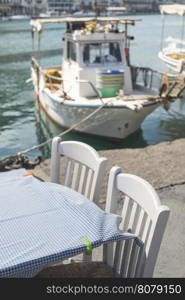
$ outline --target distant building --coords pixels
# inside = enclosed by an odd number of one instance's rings
[[[0,16],[24,14],[31,15],[38,15],[41,13],[51,12],[61,14],[64,12],[72,12],[80,10],[84,10],[85,11],[95,9],[95,5],[100,10],[104,10],[108,7],[125,7],[129,13],[142,12],[153,12],[159,10],[159,5],[163,4],[176,3],[180,3],[185,4],[185,0],[177,0],[179,1],[171,0],[0,0]]]
[[[80,10],[85,10],[90,9],[88,10],[92,9],[92,0],[76,0],[72,1],[74,2],[74,9],[75,11]]]
[[[74,2],[74,0],[47,0],[47,11],[51,13],[52,13],[52,12],[60,15],[63,12],[69,12],[73,10]]]
[[[158,12],[159,10],[159,5],[166,4],[172,4],[176,1],[170,0],[124,0],[124,5],[127,9],[127,11],[132,13],[139,12],[137,13],[142,12],[143,14],[143,12],[147,13],[148,12]]]
[[[46,11],[47,7],[47,0],[0,0],[0,14],[1,16],[20,15],[37,15],[41,12]]]
[[[64,12],[67,12],[80,11],[82,10],[85,11],[94,9],[95,2],[100,9],[110,6],[118,6],[123,3],[123,0],[79,0],[47,0],[48,2],[48,12],[54,12],[60,14]]]

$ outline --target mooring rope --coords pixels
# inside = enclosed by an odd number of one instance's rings
[[[10,159],[13,159],[18,157],[19,156],[26,154],[30,152],[38,149],[43,147],[53,141],[53,137],[40,144],[27,149],[23,151],[19,152],[18,153],[14,155],[10,155],[1,159],[0,158],[0,162]],[[80,121],[61,133],[56,136],[63,136],[81,125],[83,123],[86,121],[98,112],[110,102],[109,100],[108,102],[104,103],[91,113]],[[112,102],[112,99],[111,100]]]

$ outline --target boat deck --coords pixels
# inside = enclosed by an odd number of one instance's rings
[[[170,53],[172,54],[167,54],[167,56],[173,59],[178,60],[185,59],[185,53]]]
[[[55,98],[55,101],[65,103],[66,105],[79,106],[84,106],[96,107],[101,105],[104,104],[108,107],[112,106],[117,107],[121,107],[126,106],[130,108],[131,109],[135,109],[143,106],[147,104],[153,103],[160,102],[160,97],[150,90],[150,92],[149,93],[148,89],[143,90],[137,89],[132,92],[132,94],[124,94],[116,97],[104,98],[99,98],[95,97],[89,98],[84,98],[82,97],[74,99],[65,99],[64,94],[63,96],[62,90],[60,90],[53,92],[49,89],[46,89],[46,92],[51,95],[54,100]]]

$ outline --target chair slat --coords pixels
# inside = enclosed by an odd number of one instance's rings
[[[137,241],[133,241],[133,243],[130,255],[130,260],[127,273],[127,277],[130,278],[131,278],[135,277],[135,272],[137,263],[137,259],[139,250],[139,248],[136,242]]]
[[[93,171],[94,170],[90,169],[88,171],[86,184],[84,196],[88,198],[89,198],[90,193],[91,189],[92,182],[93,178]]]
[[[127,196],[125,196],[124,203],[122,211],[122,221],[120,225],[120,228],[125,231],[129,230],[128,229],[130,219],[130,215],[132,211],[133,204],[133,200],[131,199]]]
[[[119,274],[120,272],[120,256],[122,255],[123,247],[123,243],[125,242],[120,241],[116,243],[115,247],[114,262],[113,269],[116,274]]]
[[[137,203],[133,201],[134,203],[133,202],[133,207],[130,219],[130,223],[129,228],[131,224],[132,232],[136,232],[137,230],[138,222],[141,210],[141,208]]]
[[[71,188],[75,190],[77,190],[79,182],[79,177],[81,169],[81,165],[77,162],[76,163],[75,161],[74,166],[72,177],[72,181]]]
[[[82,194],[84,194],[85,186],[86,179],[87,167],[84,165],[82,165],[81,170],[81,172],[79,180],[78,192]]]
[[[120,276],[125,278],[126,276],[127,278],[127,272],[129,264],[129,261],[130,253],[132,245],[132,241],[130,240],[126,240],[124,244],[124,246],[122,254],[121,265],[120,272]]]
[[[71,186],[71,182],[72,176],[71,177],[72,169],[73,161],[70,159],[67,160],[67,161],[65,173],[64,185],[69,187]]]
[[[109,267],[113,268],[114,262],[114,258],[115,244],[117,244],[112,242],[108,244],[104,244],[103,249],[103,262],[107,264]]]
[[[131,224],[132,232],[134,232],[137,234],[138,230],[139,232],[140,222],[140,217],[141,207],[135,202],[134,201],[133,209],[131,217]],[[134,277],[136,265],[138,251],[138,247],[136,243],[137,242],[134,242],[131,250],[130,257],[130,263],[128,268],[127,277],[130,277],[128,278]],[[130,228],[130,225],[129,226]]]
[[[141,238],[142,238],[143,232],[144,230],[147,217],[146,212],[145,214],[144,210],[140,207],[138,205],[136,213],[137,224],[135,227],[135,234]],[[135,244],[132,250],[131,257],[132,255],[132,259],[135,263],[134,265],[132,261],[128,272],[131,278],[132,277],[138,277],[137,274],[138,263],[140,259],[141,251],[141,247],[136,246],[136,244]]]
[[[141,226],[139,235],[144,243],[144,245],[140,251],[139,253],[138,260],[136,267],[136,272],[135,270],[136,277],[140,277],[140,274],[142,274],[142,270],[143,271],[146,259],[146,255],[147,255],[146,251],[147,241],[149,236],[151,225],[151,221],[150,219],[144,211],[144,214]]]

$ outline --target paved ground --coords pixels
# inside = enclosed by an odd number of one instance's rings
[[[123,172],[126,172],[138,175],[146,179],[156,188],[162,203],[170,208],[171,213],[163,240],[158,258],[154,274],[154,277],[185,277],[185,195],[185,158],[184,154],[185,144],[185,139],[180,139],[170,143],[166,142],[153,146],[149,146],[143,149],[124,149],[118,150],[100,151],[100,154],[108,158],[109,163],[108,164],[107,172],[101,192],[101,205],[104,206],[106,195],[106,187],[109,170],[112,165],[117,165],[121,167]],[[40,166],[37,166],[34,172],[39,176],[46,180],[49,180],[49,167],[50,161],[48,160],[43,162]],[[97,260],[99,257],[100,253],[97,253]],[[63,160],[61,160],[61,165],[63,165]]]
[[[168,206],[171,210],[169,219],[162,243],[157,262],[154,274],[154,277],[176,277],[185,278],[185,185],[177,185],[172,187],[162,189],[157,191],[161,200],[163,204]]]

